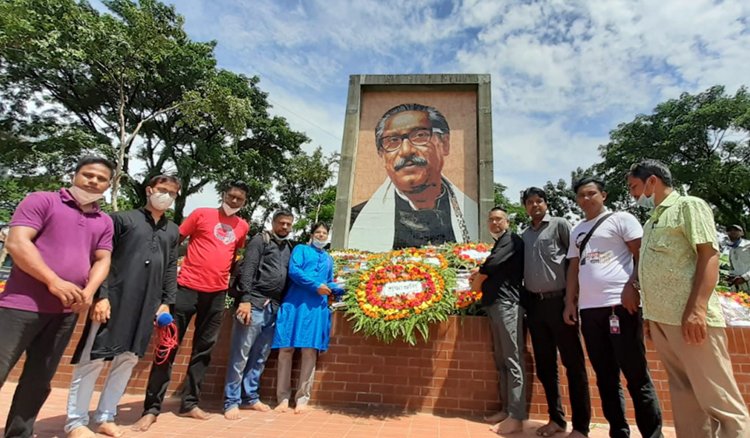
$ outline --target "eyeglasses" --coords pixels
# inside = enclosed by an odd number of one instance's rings
[[[407,134],[386,136],[380,139],[380,147],[387,152],[393,152],[399,149],[403,143],[403,139],[407,139],[413,146],[424,146],[428,144],[432,138],[433,134],[443,134],[442,130],[435,128],[415,128]]]
[[[163,188],[158,187],[154,189],[154,190],[162,194],[168,194],[172,199],[176,199],[178,196],[178,192],[173,192]]]

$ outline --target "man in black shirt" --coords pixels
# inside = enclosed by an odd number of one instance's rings
[[[88,410],[96,381],[104,366],[105,361],[112,361],[108,377],[102,391],[93,421],[99,424],[97,432],[117,437],[123,433],[114,423],[117,405],[123,394],[133,368],[146,352],[152,332],[156,315],[169,312],[169,306],[175,303],[176,289],[176,266],[180,236],[177,225],[164,216],[181,188],[180,180],[172,176],[161,175],[151,178],[146,189],[148,201],[144,208],[111,214],[114,226],[112,262],[108,277],[98,290],[90,315],[73,357],[74,369],[69,395],[65,430],[70,438],[95,437],[93,431],[88,428],[89,420]]]
[[[238,301],[230,346],[230,354],[226,376],[224,404],[224,417],[230,420],[240,419],[239,408],[246,408],[264,412],[270,410],[269,406],[260,401],[259,392],[260,377],[270,352],[276,326],[276,316],[286,288],[287,272],[291,251],[291,245],[288,240],[293,222],[293,216],[289,211],[280,210],[273,215],[271,231],[263,231],[252,238],[247,246],[241,272]]]
[[[472,289],[478,288],[481,281],[482,303],[489,318],[493,342],[494,357],[499,376],[499,390],[502,410],[486,419],[494,424],[491,430],[500,434],[510,434],[523,430],[523,421],[528,418],[525,389],[524,346],[522,324],[524,311],[520,304],[522,290],[524,254],[524,244],[520,237],[508,231],[509,225],[507,214],[501,207],[495,207],[489,213],[488,226],[495,243],[489,256],[472,279]]]

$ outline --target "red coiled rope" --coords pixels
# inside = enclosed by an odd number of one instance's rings
[[[174,322],[161,327],[157,326],[156,331],[157,341],[155,345],[154,356],[154,362],[158,365],[164,364],[167,360],[172,350],[176,348],[179,344],[177,332],[177,328]]]

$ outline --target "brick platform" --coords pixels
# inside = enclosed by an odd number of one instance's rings
[[[408,411],[447,414],[476,415],[498,410],[497,379],[491,352],[491,341],[486,320],[482,317],[452,317],[447,321],[432,327],[429,342],[412,346],[402,343],[384,344],[351,332],[351,325],[341,312],[335,312],[333,322],[330,349],[319,357],[312,397],[315,404],[322,406],[370,406],[391,407]],[[746,402],[750,405],[750,329],[728,328],[727,332],[735,375]],[[230,338],[232,317],[226,314],[219,342],[214,351],[212,364],[208,371],[203,388],[203,397],[214,400],[221,399]],[[649,363],[664,413],[665,424],[673,424],[666,373],[651,345],[647,344]],[[533,361],[527,347],[527,367],[530,380],[530,414],[532,418],[546,419],[546,405],[541,384],[533,377]],[[83,329],[80,321],[53,382],[54,387],[67,388],[71,377],[70,358]],[[176,391],[184,379],[192,340],[192,327],[175,362],[171,391]],[[129,394],[144,395],[151,358],[150,353],[136,368],[128,388]],[[276,359],[272,353],[262,380],[262,394],[265,401],[273,404],[275,391]],[[593,372],[589,367],[594,422],[604,423]],[[566,379],[562,367],[560,373],[563,399],[567,398]],[[17,382],[22,362],[14,369],[9,379]],[[628,403],[629,417],[633,418],[632,404]]]

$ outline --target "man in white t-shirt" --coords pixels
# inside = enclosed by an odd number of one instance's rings
[[[578,204],[585,213],[585,219],[572,229],[567,257],[569,261],[564,318],[567,324],[576,324],[580,308],[581,329],[590,360],[596,374],[603,412],[610,425],[610,437],[630,437],[630,432],[625,413],[625,402],[620,382],[620,371],[626,377],[628,390],[633,401],[637,426],[643,437],[661,437],[662,417],[654,386],[649,373],[646,359],[636,269],[643,230],[636,218],[627,212],[609,212],[604,206],[606,194],[602,180],[588,177],[580,180],[574,184]]]

